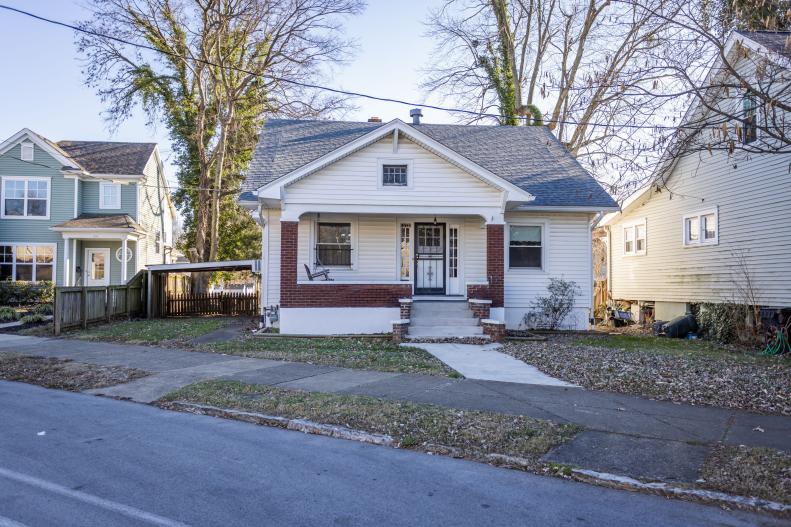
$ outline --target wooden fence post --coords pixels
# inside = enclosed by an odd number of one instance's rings
[[[106,286],[106,293],[105,297],[106,299],[105,310],[105,314],[106,322],[110,322],[112,317],[113,309],[113,293],[112,286]]]
[[[61,328],[63,313],[63,298],[62,293],[59,292],[56,286],[55,291],[53,320],[54,328],[54,335],[59,336],[61,332]]]
[[[83,286],[81,290],[80,305],[80,313],[81,325],[83,329],[87,329],[87,287]]]

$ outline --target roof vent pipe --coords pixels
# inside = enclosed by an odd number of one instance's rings
[[[423,115],[422,112],[420,108],[415,108],[410,110],[410,116],[412,119],[412,124],[417,125],[421,124],[420,123],[420,119]]]

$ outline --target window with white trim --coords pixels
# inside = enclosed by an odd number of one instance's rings
[[[509,225],[509,244],[508,246],[509,268],[541,269],[543,261],[543,227],[539,225]]]
[[[646,219],[624,225],[623,230],[623,254],[629,256],[642,255],[646,255],[647,240]]]
[[[382,164],[382,186],[407,186],[408,182],[408,164]]]
[[[399,247],[400,261],[400,271],[399,276],[401,280],[409,280],[410,276],[411,260],[411,231],[412,225],[408,223],[402,223],[400,226],[400,243]]]
[[[49,218],[50,181],[46,178],[33,178],[5,177],[2,181],[2,217],[7,218],[27,217],[40,218]]]
[[[757,105],[755,96],[749,93],[745,93],[743,100],[742,135],[741,139],[744,144],[748,144],[754,142],[758,137],[758,124]]]
[[[100,200],[99,209],[121,209],[121,184],[107,181],[102,181],[100,184]]]
[[[718,244],[718,209],[712,209],[710,210],[688,214],[683,217],[683,241],[685,246],[714,245]]]
[[[55,254],[55,245],[49,244],[44,245],[24,244],[0,244],[0,281],[52,281],[54,276]]]
[[[318,222],[316,225],[316,238],[315,257],[317,266],[344,267],[352,267],[352,227],[351,223],[345,222]]]
[[[34,161],[34,144],[25,142],[26,143],[21,143],[21,161]]]

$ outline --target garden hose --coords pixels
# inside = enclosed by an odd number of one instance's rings
[[[791,344],[788,339],[786,332],[783,330],[778,330],[775,335],[774,339],[770,342],[767,345],[763,351],[763,355],[768,356],[773,356],[791,352]]]

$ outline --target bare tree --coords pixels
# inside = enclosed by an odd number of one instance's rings
[[[81,26],[93,34],[80,36],[79,46],[86,58],[85,77],[108,105],[107,118],[114,125],[129,117],[137,104],[143,107],[152,123],[163,117],[176,150],[181,188],[176,197],[184,212],[194,257],[198,262],[217,259],[223,237],[233,237],[239,230],[224,232],[219,225],[235,223],[232,217],[243,214],[233,201],[265,115],[276,114],[298,116],[322,115],[342,107],[344,101],[324,96],[300,85],[320,80],[322,70],[345,59],[352,45],[342,33],[342,17],[361,12],[363,0],[93,0],[94,15]]]
[[[638,5],[608,0],[589,0],[571,3],[560,0],[447,0],[443,7],[431,14],[429,33],[437,42],[436,61],[427,68],[429,76],[423,88],[451,97],[464,108],[478,110],[483,116],[472,120],[492,120],[487,114],[497,114],[501,124],[514,124],[515,116],[531,122],[536,121],[535,106],[543,109],[542,119],[563,143],[605,183],[615,190],[620,189],[627,178],[648,174],[658,156],[656,140],[650,128],[658,115],[671,114],[677,99],[653,96],[653,91],[664,87],[667,73],[657,60],[678,5],[664,2],[650,10]],[[511,78],[513,90],[503,89]]]

